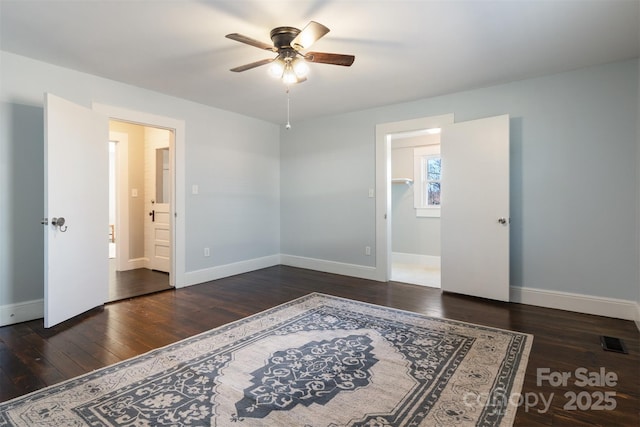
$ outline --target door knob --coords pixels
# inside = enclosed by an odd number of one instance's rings
[[[62,217],[54,218],[56,217],[52,218],[51,223],[54,227],[58,227],[59,228],[61,232],[66,232],[68,227],[64,225],[66,221],[64,217]]]
[[[151,210],[153,211],[149,212],[149,216],[151,216],[152,223],[153,222],[155,222],[155,210]]]
[[[498,223],[502,224],[503,225],[507,224],[509,222],[506,217],[502,217],[498,218]]]

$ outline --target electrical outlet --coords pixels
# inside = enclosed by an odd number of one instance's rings
[[[204,249],[204,255],[205,257],[209,257],[210,255],[210,248],[206,247]]]
[[[365,249],[365,255],[370,256],[371,254],[371,248],[370,246],[366,246]]]

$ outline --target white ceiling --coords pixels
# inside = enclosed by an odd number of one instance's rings
[[[95,1],[63,0],[30,1],[0,0],[0,48],[6,51],[277,123],[286,122],[286,98],[284,85],[267,75],[267,66],[233,74],[229,68],[273,56],[268,52],[227,39],[226,34],[236,32],[269,43],[269,31],[276,26],[304,27],[311,19],[328,26],[332,31],[313,46],[312,50],[356,55],[355,63],[349,68],[324,64],[311,64],[309,80],[291,88],[292,121],[396,103],[636,57],[640,54],[640,0],[475,0],[409,1],[387,0],[235,0],[221,1],[99,0]]]

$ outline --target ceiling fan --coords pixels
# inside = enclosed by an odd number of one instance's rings
[[[281,78],[286,85],[305,81],[308,70],[307,62],[320,63],[345,66],[351,66],[355,59],[353,55],[340,54],[321,52],[302,52],[330,31],[327,27],[312,20],[311,22],[301,30],[289,26],[278,27],[271,30],[270,35],[273,45],[259,41],[237,33],[227,34],[227,38],[259,48],[277,53],[276,57],[261,60],[233,68],[229,71],[240,72],[271,63],[270,72],[274,77]]]

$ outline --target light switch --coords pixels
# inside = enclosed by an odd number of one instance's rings
[[[373,198],[375,194],[375,190],[373,188],[369,188],[368,195],[369,198]]]
[[[199,189],[199,188],[197,184],[193,184],[192,187],[192,194],[196,195],[197,193],[198,195]]]
[[[135,197],[134,198],[138,197],[138,190],[136,188],[132,188],[131,191],[131,197]]]

